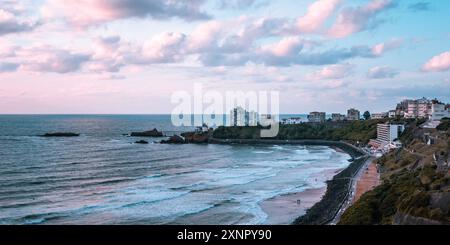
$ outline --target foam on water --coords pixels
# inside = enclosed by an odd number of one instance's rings
[[[0,224],[169,224],[173,222],[216,224],[263,224],[268,217],[258,205],[264,200],[281,195],[324,186],[326,179],[322,176],[323,171],[337,170],[348,166],[348,155],[337,152],[330,148],[321,146],[269,145],[163,145],[159,144],[135,145],[134,140],[121,134],[155,128],[165,129],[164,122],[170,123],[170,117],[164,118],[135,116],[70,116],[18,118],[4,118],[0,117],[0,154],[2,158],[0,165]],[[75,131],[83,135],[76,138],[46,138],[31,136],[55,131]]]

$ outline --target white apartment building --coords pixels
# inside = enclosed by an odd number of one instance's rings
[[[433,103],[431,107],[431,121],[439,121],[443,119],[444,118],[450,118],[450,111],[446,109],[446,105],[441,103]]]
[[[326,113],[324,112],[311,112],[308,116],[308,121],[311,123],[321,123],[325,122],[326,118]]]
[[[257,112],[253,111],[248,112],[244,109],[243,108],[239,106],[230,111],[230,126],[257,126],[259,121],[259,116]]]
[[[404,125],[394,124],[384,123],[386,124],[378,124],[377,127],[377,140],[383,143],[387,144],[391,144],[398,139],[401,133],[405,130],[405,126]]]
[[[231,125],[229,126],[245,126],[246,111],[241,107],[237,107],[230,111],[230,119]]]

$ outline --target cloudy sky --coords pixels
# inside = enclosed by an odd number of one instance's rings
[[[169,113],[175,105],[170,103],[172,92],[180,90],[192,91],[194,83],[202,82],[205,90],[233,91],[280,90],[281,113],[302,113],[314,110],[333,112],[343,112],[350,107],[377,112],[388,110],[403,98],[431,97],[450,102],[450,1],[412,0],[193,0],[186,1],[166,0],[0,0],[0,113],[16,114],[23,113],[145,113]]]

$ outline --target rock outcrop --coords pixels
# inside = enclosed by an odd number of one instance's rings
[[[77,137],[81,134],[76,133],[66,132],[57,132],[55,133],[47,133],[43,135],[40,136],[42,137]]]
[[[140,141],[136,141],[135,144],[149,144],[149,142],[144,140],[138,140]]]
[[[159,143],[164,144],[185,144],[186,142],[184,138],[180,136],[176,135],[173,135],[175,136],[171,136],[168,140],[163,140]]]
[[[129,135],[132,137],[164,137],[163,133],[159,131],[155,128],[155,129],[149,131],[139,132],[133,132]]]
[[[183,136],[187,144],[188,143],[200,144],[203,143],[208,143],[209,138],[209,134],[206,132],[202,133],[192,132],[187,132],[180,135]]]

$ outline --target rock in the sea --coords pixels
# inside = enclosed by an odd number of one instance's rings
[[[68,132],[58,132],[54,133],[47,133],[43,135],[40,136],[44,137],[78,137],[80,134]]]
[[[129,135],[132,137],[162,137],[164,136],[162,132],[158,131],[155,127],[155,129],[149,131],[139,132],[133,132]]]
[[[135,142],[137,144],[149,144],[149,142],[144,140],[140,140]]]
[[[209,133],[207,132],[187,132],[180,135],[183,136],[187,144],[188,143],[194,143],[196,144],[207,143],[209,139]]]
[[[162,139],[161,144],[186,144],[185,139],[180,136],[176,135],[173,136],[172,136],[167,140],[163,140]]]

